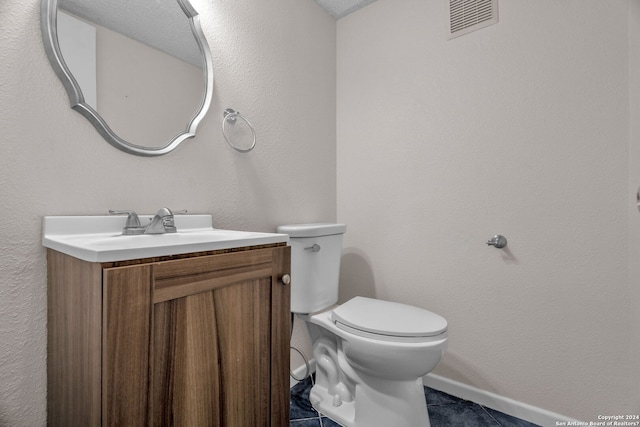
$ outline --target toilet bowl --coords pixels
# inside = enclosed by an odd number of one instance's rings
[[[340,305],[336,304],[342,239],[346,226],[339,224],[303,224],[278,227],[278,233],[289,233],[292,250],[291,276],[292,280],[292,311],[305,321],[311,338],[316,368],[316,381],[310,393],[311,404],[319,412],[347,427],[425,427],[430,426],[422,381],[422,377],[434,369],[441,359],[447,347],[447,321],[439,315],[414,306],[364,297],[356,297]]]

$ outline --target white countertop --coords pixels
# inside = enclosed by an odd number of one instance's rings
[[[213,229],[211,215],[174,215],[174,221],[178,233],[172,233],[149,235],[122,235],[122,229],[126,222],[126,216],[46,216],[43,220],[43,246],[89,262],[107,262],[146,258],[259,245],[289,242],[289,236],[284,234]],[[154,215],[139,215],[141,225],[147,225]]]

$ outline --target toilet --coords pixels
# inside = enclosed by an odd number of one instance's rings
[[[423,309],[404,304],[356,296],[341,305],[337,304],[342,243],[346,224],[285,224],[277,228],[278,233],[289,234],[291,249],[291,311],[305,321],[311,338],[316,369],[316,379],[310,393],[310,402],[316,410],[346,427],[430,427],[422,380],[422,377],[434,369],[441,359],[447,347],[447,322],[443,317]]]

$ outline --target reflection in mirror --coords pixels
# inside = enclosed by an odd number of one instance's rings
[[[45,47],[53,67],[65,85],[73,108],[85,115],[108,142],[125,152],[145,156],[158,156],[170,152],[186,139],[194,136],[197,127],[210,105],[213,88],[213,76],[210,52],[196,13],[187,0],[113,0],[108,2],[85,0],[42,0],[42,24]]]

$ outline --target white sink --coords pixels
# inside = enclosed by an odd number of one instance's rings
[[[290,241],[288,235],[282,234],[225,230],[212,228],[212,215],[174,215],[177,233],[149,235],[122,235],[122,229],[126,222],[126,216],[46,216],[43,220],[43,246],[86,261],[95,262],[109,262],[180,254],[286,242]],[[147,225],[154,215],[139,215],[141,225]]]

